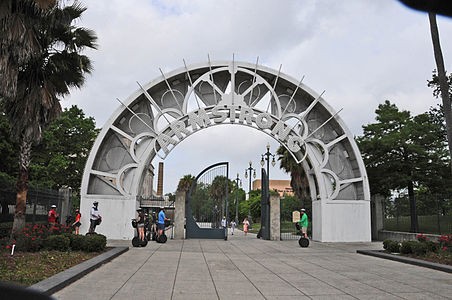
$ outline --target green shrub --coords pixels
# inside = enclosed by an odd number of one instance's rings
[[[37,236],[33,236],[27,234],[23,235],[20,235],[16,237],[15,243],[12,244],[16,244],[16,246],[15,250],[17,251],[32,252],[36,252],[43,248],[44,241],[41,237]]]
[[[414,255],[422,256],[426,254],[428,250],[428,246],[427,246],[426,242],[416,242],[411,245],[411,249]]]
[[[64,251],[68,251],[70,246],[70,240],[68,237],[61,235],[50,235],[46,240],[46,248],[47,248],[51,250]]]
[[[438,251],[439,247],[439,244],[432,241],[427,241],[426,244],[427,248],[427,252],[434,252]]]
[[[420,243],[417,241],[403,241],[400,248],[400,253],[405,254],[409,254],[413,253],[413,247],[416,247],[417,243],[418,244]]]
[[[99,252],[104,250],[106,246],[106,238],[104,235],[98,234],[94,234],[90,235],[86,235],[83,244],[83,249],[81,250],[88,252]]]
[[[73,235],[72,239],[71,240],[71,244],[70,246],[71,250],[76,251],[80,251],[84,249],[85,248],[85,244],[86,236],[80,235]]]
[[[400,252],[400,245],[398,241],[395,241],[393,240],[388,239],[383,241],[383,248],[388,252],[392,253],[396,253]]]

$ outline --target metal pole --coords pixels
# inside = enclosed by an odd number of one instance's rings
[[[246,169],[245,170],[245,179],[248,175],[248,171],[249,173],[249,185],[248,200],[250,200],[251,182],[252,171],[254,171],[254,178],[255,176],[255,170],[252,166],[252,162],[250,160],[249,165],[250,166]],[[249,206],[248,214],[249,228],[250,229],[252,228],[252,224],[251,211]]]
[[[235,199],[236,203],[235,212],[235,221],[237,225],[238,223],[238,194],[239,182],[240,178],[239,180],[239,175],[237,172],[236,183],[236,188]]]

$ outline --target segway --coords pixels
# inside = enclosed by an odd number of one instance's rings
[[[165,231],[172,225],[172,221],[170,220],[165,220],[165,228],[160,236],[156,235],[155,238],[156,242],[159,243],[166,243],[167,239],[167,235],[166,237]]]
[[[132,240],[132,243],[133,247],[146,247],[148,242],[149,241],[145,238],[142,242],[140,239],[138,233],[137,225],[137,221],[136,219],[132,219],[132,227],[135,228],[136,235],[135,236]],[[146,237],[146,232],[145,235]]]
[[[298,239],[299,246],[305,248],[309,246],[309,239],[304,237],[298,222],[296,223],[295,224],[295,225],[297,229],[301,234],[301,236],[299,240]]]

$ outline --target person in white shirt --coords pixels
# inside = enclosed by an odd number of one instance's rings
[[[98,203],[96,200],[93,204],[93,207],[91,208],[90,215],[90,226],[88,234],[89,233],[95,233],[95,227],[101,223],[102,216],[101,218],[100,212],[98,209]]]
[[[233,219],[230,224],[231,228],[231,235],[234,235],[234,231],[236,226],[236,223]]]

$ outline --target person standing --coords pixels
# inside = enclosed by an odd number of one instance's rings
[[[243,222],[243,229],[245,236],[246,236],[248,232],[249,224],[248,218],[245,218]]]
[[[234,231],[236,226],[236,223],[233,219],[230,224],[231,228],[231,235],[234,235]]]
[[[88,234],[89,233],[95,233],[95,230],[96,226],[100,224],[102,218],[100,212],[98,208],[98,202],[96,201],[94,202],[93,203],[93,207],[91,208],[90,215],[90,226]]]
[[[305,237],[303,238],[308,238],[307,234],[308,222],[308,218],[306,212],[304,208],[302,208],[300,212],[301,212],[301,217],[299,221],[299,224],[301,229],[302,235]]]
[[[78,235],[79,235],[79,229],[81,225],[80,219],[81,221],[81,215],[78,208],[77,210],[76,208],[75,215],[76,213],[75,218],[75,220],[73,224],[71,225],[73,226],[75,230],[75,234]]]
[[[143,210],[140,208],[138,209],[137,210],[138,215],[137,220],[137,228],[140,241],[144,241],[145,237],[144,230],[145,220],[145,216]]]
[[[163,233],[165,229],[165,221],[168,220],[169,220],[165,215],[164,207],[160,207],[160,210],[158,216],[158,220],[157,224],[158,234],[157,238],[159,238]]]
[[[49,225],[53,227],[54,226],[57,224],[58,214],[56,211],[56,205],[51,205],[51,208],[48,213],[48,221]]]

